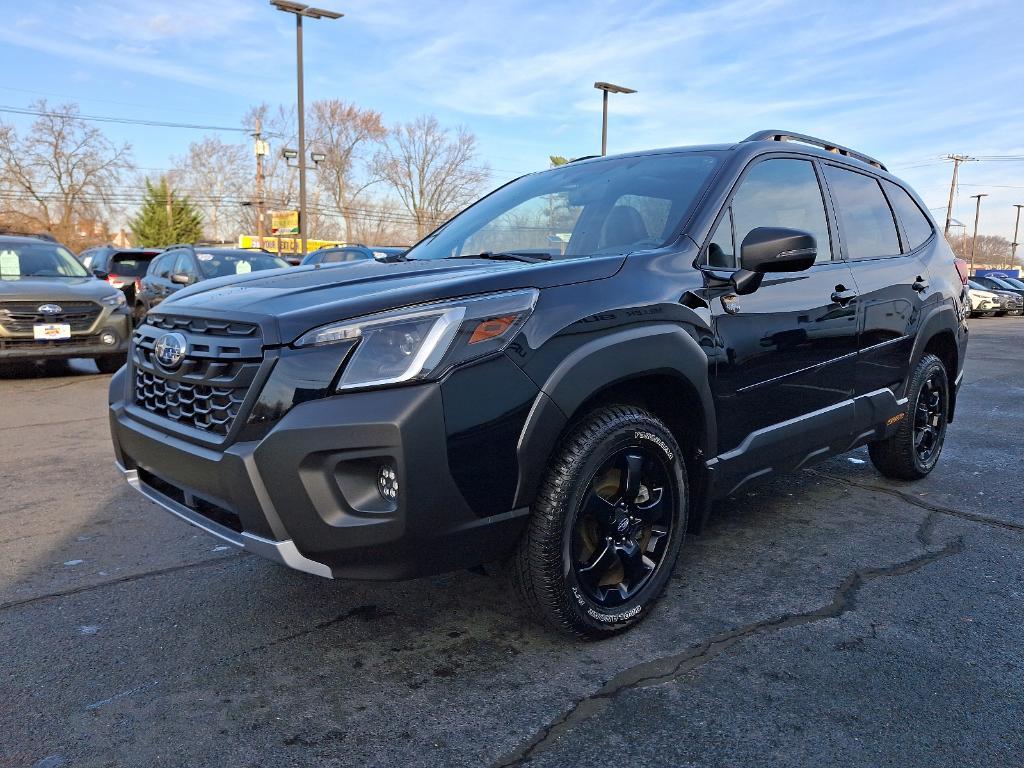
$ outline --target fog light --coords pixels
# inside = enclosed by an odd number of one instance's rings
[[[113,345],[117,343],[117,337],[113,333],[107,332],[103,332],[100,337],[101,342],[106,345]]]
[[[389,464],[382,464],[379,469],[377,478],[378,490],[381,496],[385,499],[391,501],[396,500],[399,490],[399,484],[396,471],[393,465]]]

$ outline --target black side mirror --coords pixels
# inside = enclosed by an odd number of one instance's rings
[[[740,268],[734,273],[733,281],[737,294],[748,294],[756,291],[766,273],[803,271],[813,265],[817,254],[815,237],[809,233],[794,229],[774,227],[758,227],[751,230],[744,238],[741,245]]]
[[[101,269],[95,269],[91,271],[93,272],[94,276],[102,280],[107,280],[109,276],[109,272],[105,271]]]
[[[191,285],[192,281],[191,277],[185,273],[173,273],[170,278],[172,283],[183,285]]]

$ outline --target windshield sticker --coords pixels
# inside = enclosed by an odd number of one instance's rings
[[[199,261],[204,262],[212,261],[214,258],[214,254],[205,253],[196,254]]]
[[[0,251],[0,274],[14,276],[20,276],[21,272],[19,255],[16,252],[8,250]]]
[[[237,261],[235,267],[235,274],[243,274],[250,273],[252,269],[250,262],[246,261]]]

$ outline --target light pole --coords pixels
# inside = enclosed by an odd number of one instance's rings
[[[1016,217],[1014,235],[1011,245],[1011,252],[1010,269],[1013,270],[1015,263],[1015,256],[1018,243],[1018,236],[1021,208],[1024,208],[1024,204],[1015,204],[1016,212]]]
[[[306,254],[307,235],[306,208],[306,184],[304,118],[302,25],[303,16],[313,19],[337,19],[343,17],[341,13],[313,7],[288,0],[270,0],[270,4],[280,11],[293,14],[296,19],[297,65],[297,101],[298,123],[298,154],[303,160],[299,166],[299,226],[302,255]]]
[[[629,94],[636,93],[636,90],[613,84],[601,81],[594,82],[594,87],[603,92],[602,138],[601,155],[603,156],[607,154],[607,129],[608,107],[608,97],[609,93],[614,93]]]
[[[973,275],[974,271],[974,265],[978,227],[978,223],[980,212],[980,207],[981,197],[988,196],[986,192],[970,196],[976,200],[976,213],[974,225],[974,232],[971,245],[971,254],[969,274]]]

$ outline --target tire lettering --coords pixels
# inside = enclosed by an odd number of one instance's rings
[[[648,432],[635,431],[634,435],[635,439],[640,439],[652,442],[661,448],[668,458],[670,460],[674,460],[674,453],[665,442],[655,435]]]

